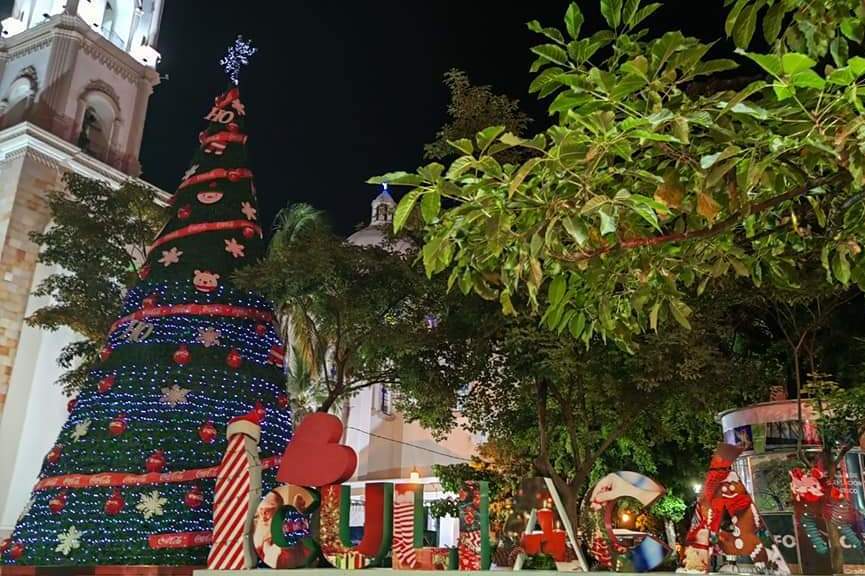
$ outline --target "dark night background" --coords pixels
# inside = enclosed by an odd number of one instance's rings
[[[170,77],[157,86],[151,99],[142,150],[143,178],[171,192],[186,168],[212,97],[226,85],[217,61],[238,33],[254,40],[259,50],[242,76],[241,89],[249,114],[250,152],[265,223],[288,202],[308,202],[328,212],[337,230],[345,234],[369,217],[369,203],[378,191],[364,182],[368,177],[394,170],[412,170],[422,161],[422,145],[432,140],[445,118],[448,95],[442,83],[443,73],[454,66],[465,70],[475,84],[491,84],[494,90],[518,98],[535,120],[533,130],[547,126],[545,106],[527,93],[532,46],[543,41],[524,27],[531,18],[561,28],[567,0],[506,3],[482,0],[408,2],[393,0],[358,2],[298,0],[283,2],[256,2],[167,0],[157,49],[163,54],[159,72]],[[678,28],[707,40],[722,38],[725,11],[721,1],[667,2],[647,23],[657,33]],[[597,30],[601,21],[597,0],[579,2],[586,16],[583,33]]]

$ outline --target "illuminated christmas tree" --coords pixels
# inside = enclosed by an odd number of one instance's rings
[[[252,174],[246,163],[244,122],[246,113],[236,85],[218,98],[205,117],[209,124],[199,137],[200,145],[172,200],[173,216],[153,243],[137,284],[125,297],[122,316],[113,325],[99,365],[91,374],[92,383],[71,404],[71,413],[45,462],[29,503],[9,539],[1,547],[3,563],[22,565],[203,565],[207,559],[215,472],[226,446],[225,429],[229,420],[258,407],[264,411],[260,448],[265,467],[282,452],[291,435],[291,415],[284,388],[283,345],[274,324],[271,305],[258,295],[232,287],[232,271],[257,260],[264,251]],[[224,60],[235,84],[238,66],[250,53],[248,45],[238,43]],[[264,492],[274,486],[275,466],[264,471]]]

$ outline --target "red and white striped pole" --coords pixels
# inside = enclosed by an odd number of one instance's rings
[[[261,496],[261,463],[257,449],[261,434],[260,423],[264,416],[264,409],[259,405],[248,414],[231,420],[227,429],[228,447],[219,467],[215,488],[213,519],[214,524],[212,545],[208,559],[208,568],[212,570],[248,570],[255,567],[257,559],[252,542],[253,518]]]

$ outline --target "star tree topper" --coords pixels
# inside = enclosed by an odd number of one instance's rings
[[[223,68],[231,81],[234,85],[238,85],[239,81],[239,74],[242,66],[248,65],[249,59],[257,50],[250,41],[245,40],[239,35],[235,40],[234,44],[230,46],[225,56],[220,60],[220,64]]]

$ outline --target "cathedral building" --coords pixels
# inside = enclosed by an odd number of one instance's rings
[[[76,336],[67,330],[48,332],[27,326],[23,319],[49,301],[30,295],[39,282],[54,271],[36,262],[40,247],[29,239],[29,232],[43,231],[51,219],[46,200],[47,191],[61,188],[61,176],[69,171],[117,185],[140,174],[139,155],[149,97],[160,78],[156,70],[160,54],[155,50],[164,0],[15,0],[10,14],[1,14],[0,51],[0,440],[0,539],[10,531],[27,499],[43,457],[50,448],[66,416],[66,399],[55,383],[60,372],[57,362],[58,351]]]

